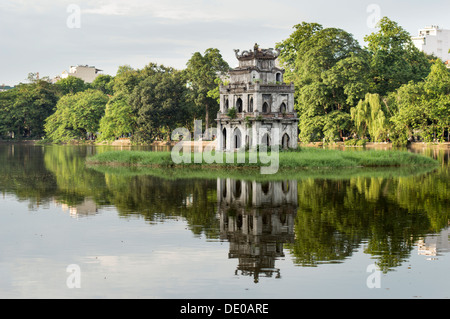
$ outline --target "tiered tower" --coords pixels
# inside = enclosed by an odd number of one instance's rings
[[[294,108],[294,83],[286,84],[283,79],[284,71],[275,65],[280,52],[273,49],[261,49],[256,43],[254,49],[240,53],[239,50],[235,50],[236,57],[239,61],[239,66],[230,71],[230,82],[220,86],[220,110],[217,117],[217,149],[222,150],[233,150],[245,147],[251,148],[260,145],[279,145],[283,148],[297,148],[298,128],[298,121],[297,114]],[[274,129],[278,129],[278,134],[273,134]]]

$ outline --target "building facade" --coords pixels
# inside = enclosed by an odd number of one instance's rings
[[[439,58],[445,62],[450,60],[450,30],[443,29],[438,26],[432,25],[419,30],[418,36],[412,37],[412,40],[415,46],[420,50],[428,54],[432,54]]]
[[[78,65],[76,66],[71,66],[69,70],[69,71],[64,70],[60,76],[55,77],[53,81],[54,83],[61,79],[68,78],[66,77],[73,76],[81,79],[85,82],[88,83],[92,83],[96,78],[103,71],[92,66],[84,65]]]
[[[285,84],[283,78],[285,71],[277,67],[276,60],[279,55],[279,51],[271,49],[261,49],[256,43],[254,49],[240,53],[239,50],[234,50],[240,66],[230,71],[228,83],[220,85],[220,110],[217,116],[217,149],[229,151],[244,148],[254,148],[259,145],[273,146],[278,145],[283,148],[297,148],[298,130],[298,118],[294,106],[294,84]]]

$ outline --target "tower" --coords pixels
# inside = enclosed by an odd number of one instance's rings
[[[231,150],[240,149],[244,147],[253,148],[259,145],[273,146],[278,145],[282,148],[297,148],[298,126],[297,114],[294,108],[294,83],[288,84],[283,82],[284,71],[275,65],[280,52],[273,49],[261,49],[256,43],[253,50],[240,52],[235,49],[235,54],[240,66],[230,71],[229,82],[220,86],[220,110],[217,116],[217,150]]]

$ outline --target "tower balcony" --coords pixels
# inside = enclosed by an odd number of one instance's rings
[[[248,112],[236,113],[235,117],[231,117],[227,114],[218,112],[217,116],[217,120],[246,120],[250,121],[271,120],[296,119],[297,119],[297,114],[294,112],[285,113],[277,112],[264,113],[256,112]]]

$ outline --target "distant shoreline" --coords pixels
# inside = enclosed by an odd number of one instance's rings
[[[105,146],[125,146],[129,147],[138,146],[153,146],[164,147],[166,146],[171,147],[180,142],[176,141],[156,141],[149,144],[137,145],[133,144],[127,139],[119,139],[111,142],[81,141],[77,141],[59,144],[55,145],[82,145]],[[368,142],[363,146],[348,146],[344,145],[344,142],[329,143],[324,145],[324,142],[312,142],[305,144],[299,143],[299,147],[313,147],[320,148],[324,147],[335,148],[350,148],[348,149],[356,148],[379,149],[394,149],[396,148],[391,142],[380,142],[376,143],[372,142]],[[413,142],[404,147],[417,149],[418,148],[431,148],[450,149],[450,142],[437,143],[425,142]],[[46,145],[50,145],[53,143],[43,143],[42,140],[0,140],[0,144],[25,144]],[[203,141],[201,145],[205,146],[212,141]],[[184,142],[192,144],[193,147],[195,142]]]

